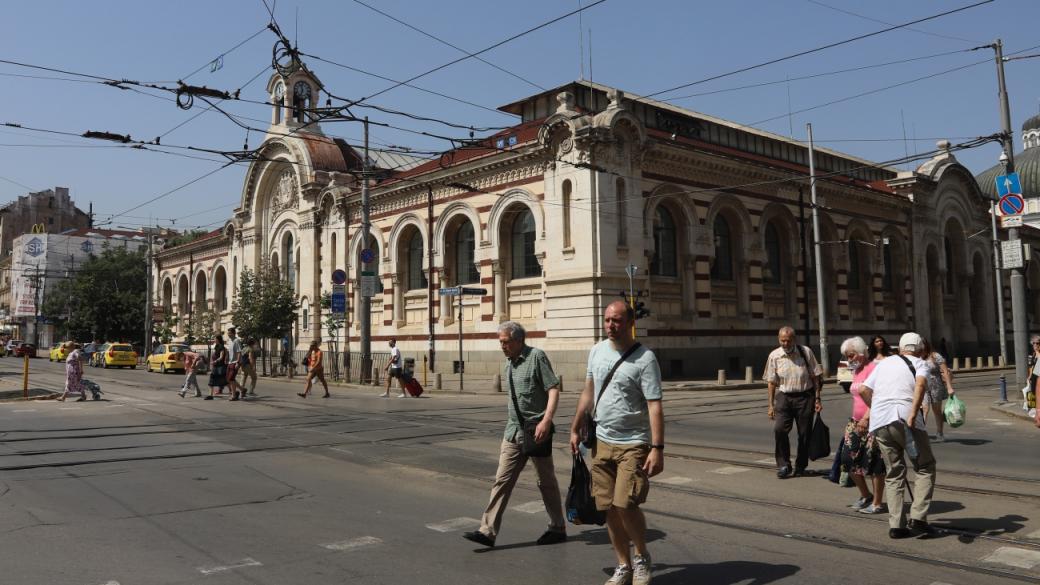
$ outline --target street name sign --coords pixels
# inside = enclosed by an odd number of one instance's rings
[[[345,318],[346,308],[346,293],[344,284],[334,284],[331,299],[331,311],[334,318],[339,319]]]
[[[1008,173],[1010,174],[997,176],[995,180],[998,196],[1002,197],[1009,194],[1022,194],[1020,179],[1018,173]]]
[[[487,290],[484,288],[462,288],[461,290],[462,294],[467,295],[478,295],[483,296],[487,295]]]
[[[1010,193],[1001,197],[998,203],[998,206],[1003,216],[1017,215],[1022,213],[1024,209],[1024,200],[1022,196],[1016,193]]]
[[[376,295],[377,283],[377,278],[374,271],[362,271],[361,276],[361,293],[363,297],[372,297]]]
[[[1000,217],[1001,227],[1006,229],[1022,227],[1023,223],[1023,217],[1020,213],[1016,215],[1004,215]]]
[[[1002,254],[1002,267],[1005,269],[1013,269],[1024,267],[1021,240],[1016,239],[1001,242]]]
[[[451,287],[447,288],[442,288],[438,289],[438,294],[441,296],[458,296],[461,292],[461,287]]]

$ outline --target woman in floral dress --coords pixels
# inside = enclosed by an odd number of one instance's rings
[[[82,361],[83,354],[76,343],[69,341],[64,344],[64,348],[68,355],[66,359],[66,380],[63,394],[57,399],[62,402],[67,398],[69,394],[79,394],[80,396],[77,401],[86,401],[86,393],[82,383],[83,370]]]

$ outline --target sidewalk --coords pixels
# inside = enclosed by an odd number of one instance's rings
[[[1029,416],[1028,412],[1022,409],[1022,401],[1011,401],[1006,402],[997,401],[990,405],[990,409],[997,412],[1002,413],[1008,416],[1014,417],[1033,422],[1033,418]]]

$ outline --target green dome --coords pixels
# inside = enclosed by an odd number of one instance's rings
[[[1040,128],[1040,113],[1026,120],[1023,124],[1021,128],[1022,132],[1026,132],[1032,130]]]
[[[1040,197],[1040,147],[1034,147],[1015,154],[1015,169],[1020,177],[1024,197]],[[998,164],[977,175],[976,180],[983,194],[992,199],[997,199],[995,181],[996,177],[1004,174],[1004,168],[1002,164]],[[1040,128],[1040,115],[1034,118]],[[1026,124],[1035,120],[1030,119]]]

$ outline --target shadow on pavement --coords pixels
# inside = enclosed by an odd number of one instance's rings
[[[971,543],[979,536],[994,536],[1014,533],[1023,529],[1028,518],[1013,513],[996,518],[965,518],[949,519],[943,522],[931,522],[932,527],[941,530],[953,530],[969,532],[970,534],[941,533],[931,536],[931,538],[946,536],[956,536],[961,543]]]
[[[777,565],[766,563],[747,561],[727,561],[719,563],[712,563],[673,565],[655,563],[652,568],[653,574],[653,584],[658,585],[687,585],[693,583],[704,585],[763,585],[793,576],[801,570],[799,566],[785,564]]]
[[[952,438],[946,438],[943,443],[954,443],[963,445],[968,446],[979,446],[987,444],[992,442],[991,440],[981,439],[974,439]]]
[[[929,514],[941,514],[958,511],[965,509],[965,506],[959,502],[951,501],[947,501],[933,500],[929,507]]]
[[[609,536],[606,527],[582,531],[577,533],[569,532],[567,542],[581,542],[590,546],[610,546]],[[493,548],[483,548],[474,549],[474,553],[485,553],[499,551],[520,549],[538,546],[534,540],[526,542],[519,542],[511,544],[502,545],[498,545]],[[650,543],[664,538],[667,534],[662,531],[650,528],[648,528],[646,534],[646,542]]]

